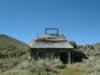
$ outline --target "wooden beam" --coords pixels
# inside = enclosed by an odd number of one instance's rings
[[[71,53],[72,52],[68,51],[68,64],[71,64]]]

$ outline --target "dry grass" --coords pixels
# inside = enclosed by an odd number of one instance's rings
[[[8,71],[1,73],[0,75],[87,75],[86,69],[85,71],[83,66],[85,65],[82,66],[79,62],[79,64],[69,65],[63,65],[58,59],[52,60],[53,61],[46,59],[48,60],[44,60],[34,61],[34,60],[30,62],[29,61],[25,61],[21,63],[16,67]]]

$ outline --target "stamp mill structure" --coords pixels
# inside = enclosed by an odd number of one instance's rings
[[[45,31],[46,32],[42,35],[38,37],[36,38],[38,39],[33,40],[30,46],[31,52],[31,57],[36,60],[40,59],[44,59],[49,58],[49,59],[60,58],[60,60],[64,63],[69,63],[69,64],[77,62],[81,62],[83,58],[87,59],[87,56],[85,54],[78,50],[74,48],[74,46],[68,41],[64,35],[60,34],[59,35],[59,31],[58,28],[46,28]],[[53,31],[55,32],[50,33],[48,32]]]

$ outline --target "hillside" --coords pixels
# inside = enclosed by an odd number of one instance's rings
[[[2,47],[13,46],[26,48],[27,45],[24,43],[18,40],[7,35],[1,34],[0,35],[0,49]]]
[[[29,50],[27,44],[24,43],[18,40],[16,40],[16,39],[6,35],[0,34],[0,71],[5,71],[12,68],[18,64],[19,63],[25,60],[26,56],[26,54],[27,54]]]
[[[70,42],[76,47],[74,48],[78,48],[79,50],[84,52],[89,58],[88,60],[83,60],[83,62],[82,63],[78,63],[70,65],[65,65],[61,63],[62,62],[58,60],[60,59],[47,60],[49,59],[43,60],[42,59],[38,61],[32,60],[30,60],[26,57],[28,57],[30,52],[28,47],[27,44],[24,43],[16,39],[6,35],[0,35],[0,75],[35,75],[33,74],[38,75],[100,75],[100,66],[99,68],[100,60],[100,43],[98,43],[90,45],[78,45],[74,42]],[[41,73],[43,74],[40,74]]]

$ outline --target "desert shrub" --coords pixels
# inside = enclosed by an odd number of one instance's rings
[[[36,61],[37,60],[35,60],[23,62],[23,64],[20,64],[22,65],[17,68],[23,70],[28,70],[34,74],[39,75],[39,73],[42,73],[42,75],[49,74],[47,75],[51,74],[49,75],[55,75],[53,74],[59,73],[60,68],[61,69],[64,69],[65,66],[63,65],[59,59],[51,59],[53,60],[49,59],[40,59]]]
[[[56,68],[61,69],[65,69],[66,67],[66,65],[65,64],[61,64],[61,65],[56,66]]]
[[[75,48],[77,48],[78,47],[75,41],[69,41],[70,44]]]
[[[97,49],[100,49],[100,43],[97,43],[93,46]]]

